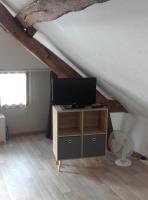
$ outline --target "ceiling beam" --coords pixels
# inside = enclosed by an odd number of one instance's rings
[[[79,73],[77,72],[71,67],[63,61],[57,56],[52,52],[36,40],[29,35],[27,31],[25,31],[16,18],[12,17],[11,15],[5,7],[0,3],[0,22],[20,43],[32,53],[39,58],[45,63],[49,66],[50,70],[54,71],[59,77],[63,77],[68,78],[68,77],[73,78],[77,78],[81,77]],[[104,97],[101,93],[97,91],[97,102],[102,103],[107,106],[111,112],[126,112],[126,110],[121,104],[116,101],[111,101]]]
[[[20,24],[16,18],[12,17],[12,16],[2,4],[0,2],[0,22],[7,31],[11,33],[11,35],[15,37],[20,43],[32,53],[42,60],[42,61],[48,65],[50,69],[56,73],[59,77],[65,77],[78,78],[81,76],[75,70],[63,61],[57,56],[52,52],[36,40],[30,36],[32,33],[32,31],[30,35],[27,30],[26,32],[24,29]],[[108,107],[110,113],[111,112],[127,112],[125,108],[118,102],[113,100],[114,101],[109,100],[103,96],[100,92],[97,91],[97,102],[101,103]],[[108,138],[110,137],[109,136],[113,130],[110,114],[109,114],[108,127]]]
[[[16,18],[13,18],[6,8],[0,3],[0,22],[8,31],[12,35],[25,47],[35,55],[38,57],[45,63],[49,66],[51,70],[58,74],[62,77],[72,77],[76,78],[81,76],[64,62],[48,49],[45,47],[40,43],[29,35],[23,28]]]

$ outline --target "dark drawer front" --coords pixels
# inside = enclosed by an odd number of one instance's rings
[[[58,143],[58,159],[60,160],[64,159],[79,158],[81,157],[81,137],[74,136],[72,137],[65,137],[59,138]]]
[[[103,156],[105,155],[106,141],[106,135],[104,134],[101,134],[97,135],[88,135],[84,136],[83,141],[83,155],[84,157],[99,156]]]

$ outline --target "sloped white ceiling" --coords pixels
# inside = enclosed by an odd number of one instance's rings
[[[148,83],[147,75],[148,71],[148,58],[147,54],[148,50],[148,11],[147,13],[148,4],[148,0],[130,0],[126,1],[122,0],[112,0],[103,4],[96,4],[80,12],[70,13],[57,20],[50,22],[39,23],[35,25],[36,28],[47,36],[52,43],[68,58],[77,66],[89,75],[97,76],[98,80],[98,83],[116,99],[117,99],[127,107],[129,111],[143,115],[148,117],[148,95],[147,91]]]
[[[67,62],[72,64],[90,76],[96,76],[99,85],[113,97],[121,102],[131,113],[135,113],[135,115],[131,115],[132,120],[129,119],[125,113],[125,119],[126,123],[122,123],[123,127],[118,127],[119,129],[129,131],[132,136],[134,143],[134,150],[148,157],[148,138],[147,134],[148,126],[148,94],[147,90],[148,86],[148,38],[148,0],[111,0],[103,4],[96,4],[82,11],[78,12],[69,13],[54,21],[50,22],[39,23],[34,26],[39,31],[35,36],[35,38],[45,45]],[[33,0],[6,0],[16,13],[17,12]],[[117,116],[115,121],[116,125],[120,117]],[[127,128],[128,126],[133,128]]]
[[[0,0],[0,2],[1,2],[7,5],[11,8],[13,9],[13,11],[17,13],[17,12],[26,6],[34,1],[35,0]]]
[[[102,4],[96,4],[82,11],[69,13],[54,21],[35,24],[35,28],[46,36],[50,42],[55,47],[68,59],[81,70],[90,76],[96,76],[98,79],[98,84],[110,94],[114,98],[120,101],[129,111],[143,115],[148,117],[148,95],[147,91],[148,83],[147,75],[148,71],[147,64],[148,66],[148,58],[147,54],[148,50],[148,11],[147,13],[148,4],[148,0],[130,0],[126,1],[122,0],[111,0]],[[33,0],[25,0],[21,1],[15,0],[11,1],[7,0],[7,3],[17,12],[29,3]],[[36,39],[41,40],[37,36]]]

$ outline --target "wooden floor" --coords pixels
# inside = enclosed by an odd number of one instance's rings
[[[64,160],[60,174],[58,173],[55,165],[55,161],[52,152],[52,143],[42,135],[38,135],[36,136],[32,136],[13,138],[9,140],[8,144],[4,146],[0,146],[0,200],[148,200],[148,166],[145,165],[138,161],[134,161],[132,167],[128,168],[121,168],[114,165],[112,161],[105,160],[101,166],[94,158],[88,159],[65,161]]]

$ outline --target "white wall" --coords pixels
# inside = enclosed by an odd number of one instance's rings
[[[6,118],[10,134],[15,133],[20,133],[36,131],[43,131],[47,130],[48,111],[50,98],[50,74],[48,71],[40,72],[42,71],[38,72],[29,72],[29,106],[20,108],[21,107],[15,108],[7,108],[3,107],[2,111]]]
[[[127,113],[112,113],[111,116],[112,121],[113,125],[113,129],[116,130],[120,130],[124,132],[129,134],[133,140],[134,144],[134,149],[136,152],[140,152],[141,154],[146,156],[147,158],[148,156],[148,119],[144,117],[133,114]]]
[[[49,68],[32,55],[24,48],[20,44],[20,43],[13,38],[10,34],[5,32],[0,28],[0,72],[7,71],[29,71],[29,106],[25,108],[26,107],[20,108],[3,108],[3,113],[5,114],[8,126],[10,133],[20,133],[36,131],[45,131],[47,128],[48,108],[49,104],[50,86],[50,80],[49,71],[47,71]]]
[[[36,58],[32,55],[15,39],[8,33],[3,31],[1,27],[0,29],[0,70],[19,70],[42,69],[48,69],[47,65],[43,64],[40,60]]]

